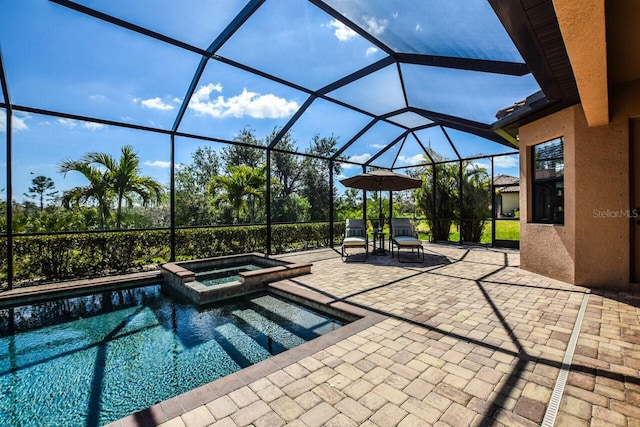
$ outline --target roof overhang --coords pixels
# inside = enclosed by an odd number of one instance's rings
[[[568,56],[572,67],[585,116],[589,126],[597,126],[609,124],[609,107],[607,65],[607,44],[604,0],[552,0]]]

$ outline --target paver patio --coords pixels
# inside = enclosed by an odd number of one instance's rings
[[[416,426],[425,425],[448,426],[487,425],[523,426],[550,425],[567,426],[592,425],[640,426],[640,292],[594,292],[519,269],[519,251],[450,245],[425,244],[425,263],[400,264],[389,256],[370,256],[365,263],[343,263],[338,252],[328,249],[290,254],[282,258],[313,262],[312,274],[272,284],[273,288],[291,290],[332,306],[366,311],[364,318],[292,350],[116,422],[112,426],[152,425],[173,426]],[[574,348],[569,345],[572,335],[576,341],[572,359],[565,358]],[[560,369],[567,360],[571,362],[568,375]]]

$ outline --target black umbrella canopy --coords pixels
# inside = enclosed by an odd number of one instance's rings
[[[387,170],[375,170],[357,175],[352,177],[341,180],[340,182],[347,187],[357,188],[369,191],[397,191],[418,188],[423,184],[421,180]]]

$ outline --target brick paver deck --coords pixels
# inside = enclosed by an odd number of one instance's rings
[[[582,304],[587,305],[574,353],[555,419],[557,426],[604,425],[640,426],[640,292],[595,292],[520,270],[518,251],[426,244],[426,262],[402,265],[390,257],[370,256],[366,263],[342,262],[338,252],[329,249],[292,254],[283,258],[313,262],[312,274],[272,284],[275,289],[291,290],[330,306],[364,312],[364,318],[292,350],[116,422],[112,426],[153,425],[189,427],[202,426],[461,426],[474,425],[537,426],[554,418],[545,417]]]

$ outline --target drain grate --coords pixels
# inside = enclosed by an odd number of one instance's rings
[[[582,324],[586,310],[589,294],[589,290],[583,295],[583,299],[567,348],[556,383],[553,390],[551,398],[541,425],[543,427],[553,427],[558,413],[568,375]]]

